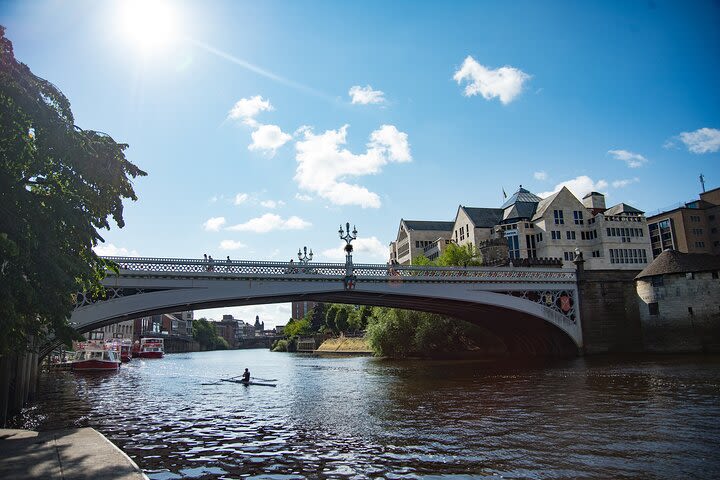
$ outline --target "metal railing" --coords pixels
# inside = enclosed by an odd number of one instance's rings
[[[102,257],[115,263],[125,273],[168,273],[247,277],[285,277],[290,276],[307,279],[324,277],[343,278],[347,272],[345,263],[325,263],[301,264],[290,262],[270,262],[260,261],[185,259],[169,258],[121,257]],[[352,264],[352,273],[358,279],[393,281],[395,279],[413,279],[419,281],[462,281],[563,282],[574,282],[576,278],[575,270],[558,268],[482,267],[452,267],[412,266],[377,264]]]

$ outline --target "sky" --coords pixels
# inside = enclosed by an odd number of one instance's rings
[[[409,2],[250,1],[0,1],[0,20],[19,60],[56,85],[69,99],[79,127],[102,131],[128,145],[127,158],[149,174],[133,182],[139,200],[125,203],[125,227],[101,232],[106,242],[96,249],[100,254],[200,258],[207,253],[216,258],[287,261],[302,247],[314,250],[314,262],[344,261],[337,229],[348,222],[357,227],[355,262],[386,263],[389,243],[396,238],[400,219],[453,221],[458,205],[498,208],[520,185],[543,197],[567,185],[578,197],[593,190],[605,193],[608,206],[624,202],[650,213],[697,198],[703,173],[707,189],[720,187],[720,2],[620,1]],[[250,322],[258,315],[269,326],[285,324],[291,313],[289,304],[202,310],[195,315],[219,319],[224,312]]]

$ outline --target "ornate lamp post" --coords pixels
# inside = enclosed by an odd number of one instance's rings
[[[298,258],[301,264],[305,265],[309,264],[307,263],[312,260],[313,256],[313,253],[311,248],[308,256],[308,250],[306,246],[304,246],[302,252],[299,248],[298,253]]]
[[[346,277],[349,278],[353,276],[352,254],[353,248],[351,242],[357,238],[357,231],[355,226],[353,226],[353,230],[351,233],[349,229],[350,225],[348,221],[346,224],[346,230],[344,231],[341,224],[340,228],[338,232],[341,239],[346,241],[346,245],[344,249],[346,253]],[[346,283],[347,286],[347,280]]]

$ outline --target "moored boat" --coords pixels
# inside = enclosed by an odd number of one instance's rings
[[[92,344],[86,344],[83,348],[76,351],[74,358],[70,363],[72,371],[117,371],[121,363],[117,352],[112,349]]]
[[[136,353],[139,358],[162,358],[164,354],[164,342],[162,338],[140,338],[140,344],[139,349]]]
[[[132,358],[132,341],[129,339],[113,339],[107,341],[106,344],[107,347],[115,351],[122,362],[129,362]]]

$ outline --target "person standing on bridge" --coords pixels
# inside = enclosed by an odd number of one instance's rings
[[[242,376],[242,381],[249,384],[251,375],[247,367],[245,370]]]

